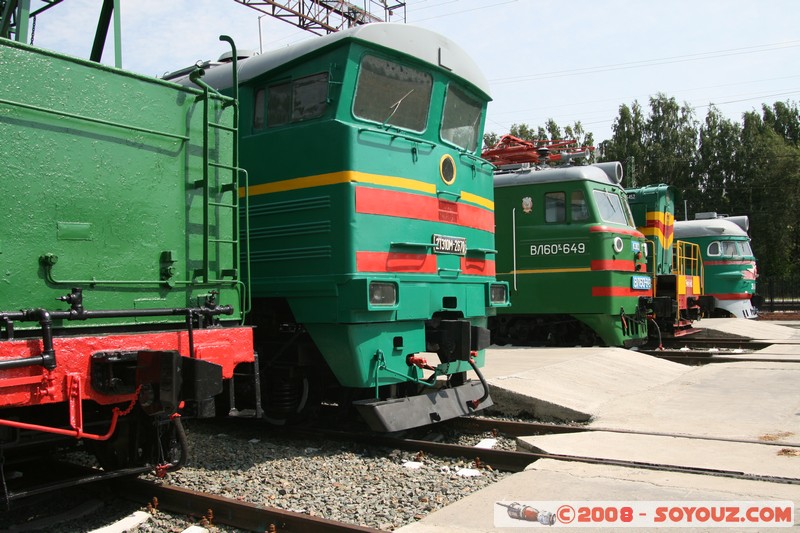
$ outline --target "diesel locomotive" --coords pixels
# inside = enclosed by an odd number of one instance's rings
[[[674,187],[664,184],[627,189],[627,196],[636,226],[647,238],[647,269],[653,280],[652,327],[649,332],[652,339],[664,336],[676,337],[697,332],[693,325],[710,307],[710,301],[704,294],[704,270],[703,259],[698,244],[675,238],[675,208],[678,194]]]
[[[695,214],[695,221],[675,221],[674,234],[677,239],[698,245],[702,256],[705,274],[705,297],[712,300],[704,311],[704,316],[719,317],[733,317],[751,319],[757,318],[761,298],[756,293],[757,266],[748,235],[749,221],[748,216],[735,216],[731,217],[711,212]]]
[[[240,267],[240,173],[236,159],[236,100],[199,89],[180,86],[0,38],[0,174],[4,188],[0,203],[4,229],[0,255],[0,451],[3,499],[13,500],[13,483],[4,476],[16,459],[49,452],[53,446],[82,442],[106,470],[171,470],[183,463],[187,448],[178,412],[204,417],[215,414],[215,398],[239,372],[255,376],[252,326],[243,326],[245,294]]]
[[[394,431],[465,415],[492,404],[480,370],[490,340],[486,317],[509,304],[507,283],[495,281],[494,207],[491,165],[482,159],[479,151],[489,93],[488,83],[473,61],[455,43],[433,32],[407,25],[375,23],[308,40],[290,47],[242,59],[236,72],[228,62],[206,63],[204,82],[227,96],[238,86],[241,103],[239,138],[242,165],[249,175],[249,186],[240,188],[240,197],[250,205],[242,227],[249,239],[246,266],[254,303],[248,321],[254,325],[265,417],[279,425],[309,418],[324,403],[358,410],[374,430]],[[193,82],[180,70],[166,78],[191,87]]]
[[[512,147],[511,159],[496,146],[483,155],[499,164],[494,180],[495,191],[498,261],[498,279],[509,282],[512,306],[500,309],[491,321],[493,341],[499,344],[594,345],[632,347],[647,342],[647,308],[653,281],[647,270],[645,238],[635,226],[621,182],[623,169],[618,162],[581,166],[539,167],[539,155],[532,156],[534,164],[522,163],[526,141],[505,137],[499,144]],[[553,156],[542,156],[541,162],[571,159],[570,154],[555,152]]]

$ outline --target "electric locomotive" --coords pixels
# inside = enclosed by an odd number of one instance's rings
[[[712,309],[706,309],[707,316],[720,317],[756,318],[760,297],[755,293],[757,273],[756,259],[753,253],[747,232],[749,228],[749,220],[747,216],[738,216],[730,217],[711,212],[695,214],[695,221],[675,221],[674,233],[677,239],[697,244],[702,255],[705,273],[705,297],[713,298]]]
[[[267,419],[285,424],[313,416],[321,402],[356,408],[375,430],[394,431],[468,414],[492,404],[479,370],[489,338],[487,316],[509,303],[507,284],[495,282],[494,211],[491,165],[480,158],[479,150],[489,93],[488,83],[472,60],[459,47],[441,35],[408,25],[375,22],[241,60],[238,75],[242,106],[240,136],[241,164],[249,173],[250,185],[240,193],[249,203],[249,277],[254,297],[252,319],[261,360],[262,401]],[[205,81],[225,94],[234,86],[229,64],[208,64]],[[168,78],[191,84],[180,72]],[[467,380],[467,373],[474,370],[479,380]]]
[[[14,499],[13,483],[5,477],[16,461],[81,441],[105,470],[164,471],[181,466],[187,450],[178,412],[204,417],[215,415],[215,398],[238,372],[252,372],[255,358],[251,327],[241,325],[244,315],[239,246],[239,173],[235,156],[235,100],[44,50],[0,38],[0,172],[4,189],[0,202],[4,228],[0,260],[0,446],[4,499]]]
[[[521,163],[501,164],[494,178],[496,210],[498,260],[498,279],[510,283],[512,307],[500,309],[492,321],[493,341],[499,344],[604,345],[631,347],[647,342],[647,303],[651,294],[651,279],[646,269],[644,237],[635,227],[622,186],[622,166],[617,162],[583,166],[540,167]],[[483,154],[499,163],[509,161],[505,156],[501,160],[496,148]],[[500,142],[522,149],[526,141],[505,138]],[[521,153],[513,153],[513,159],[519,160]],[[556,152],[557,159],[567,159]],[[543,162],[553,158],[544,155]]]
[[[672,186],[661,184],[627,190],[627,195],[636,225],[648,239],[647,269],[651,274],[654,281],[654,294],[651,312],[653,328],[649,331],[652,338],[664,336],[679,336],[697,332],[692,323],[701,317],[704,309],[709,309],[709,299],[704,297],[704,280],[703,259],[697,244],[675,238],[675,218],[676,190]]]

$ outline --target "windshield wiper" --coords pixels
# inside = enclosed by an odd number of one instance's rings
[[[413,88],[410,90],[396,102],[390,106],[391,112],[387,118],[382,122],[382,127],[386,127],[387,122],[392,118],[399,108],[404,99],[410,95],[414,90]]]

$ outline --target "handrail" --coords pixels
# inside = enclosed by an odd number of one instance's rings
[[[416,138],[412,136],[399,133],[381,130],[377,130],[369,128],[359,128],[358,133],[373,133],[373,134],[391,137],[392,139],[397,138],[405,140],[413,143],[417,143],[430,146],[431,148],[435,148],[438,144],[424,139]]]
[[[176,139],[182,141],[188,141],[189,137],[184,135],[180,135],[132,125],[128,124],[75,114],[13,101],[12,100],[0,99],[0,104],[10,105],[54,115],[114,127]]]

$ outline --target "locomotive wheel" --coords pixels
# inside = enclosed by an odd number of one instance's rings
[[[318,382],[312,369],[301,367],[289,369],[272,368],[262,373],[262,407],[264,412],[264,419],[271,424],[280,426],[297,424],[305,422],[313,418],[319,410],[321,399]],[[265,380],[263,376],[268,376]]]

